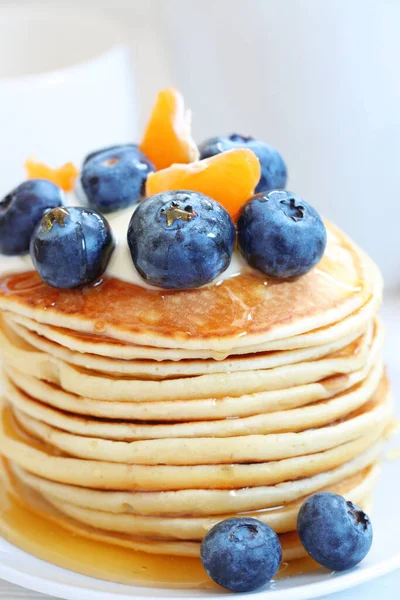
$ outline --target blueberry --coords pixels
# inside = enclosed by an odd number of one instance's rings
[[[232,518],[221,522],[214,526],[203,539],[201,546],[201,559],[204,567],[209,576],[218,584],[234,592],[248,592],[258,589],[270,581],[278,571],[282,558],[282,549],[277,534],[267,525],[253,518]]]
[[[152,285],[172,289],[196,288],[206,284],[213,280],[230,265],[235,239],[235,229],[229,213],[217,202],[200,193],[189,191],[170,191],[155,195],[142,202],[132,216],[128,231],[128,242],[133,261],[141,276]]]
[[[45,214],[33,233],[30,246],[30,251],[33,262],[42,279],[49,285],[59,288],[72,288],[88,284],[99,278],[105,271],[114,247],[114,242],[109,223],[103,216],[94,210],[78,207],[58,207]]]
[[[232,134],[229,136],[212,138],[204,142],[200,147],[200,155],[201,159],[210,157],[230,149],[237,148],[247,148],[253,151],[257,156],[260,162],[261,168],[261,175],[260,180],[255,190],[256,193],[263,191],[268,191],[274,189],[281,189],[286,186],[287,178],[287,170],[286,165],[281,155],[276,149],[262,141],[253,138],[249,136],[248,137],[237,134]]]
[[[115,146],[94,152],[86,157],[81,171],[80,183],[89,206],[104,213],[112,212],[132,205],[138,202],[142,197],[146,180],[149,173],[155,170],[149,159],[140,151],[136,145],[129,145]]]
[[[254,196],[244,205],[237,223],[239,247],[243,255],[251,266],[272,277],[283,278],[291,278],[303,275],[309,271],[320,261],[326,246],[327,236],[324,224],[319,214],[307,203],[290,192],[282,190],[275,190],[268,193],[261,193]]]
[[[119,150],[123,148],[137,148],[137,145],[133,144],[120,144],[118,145],[114,145],[105,147],[92,152],[88,154],[85,158],[83,162],[83,166],[84,165],[93,158],[99,154],[106,152],[112,151]]]
[[[315,494],[306,500],[299,511],[297,526],[298,534],[303,545],[312,558],[324,567],[336,571],[342,571],[353,567],[362,561],[369,551],[372,543],[372,526],[369,518],[361,509],[337,494],[325,492]]]
[[[64,203],[64,195],[62,190],[52,182],[40,179],[32,179],[22,183],[8,194],[0,203],[0,253],[7,255],[19,255],[29,251],[29,244],[33,231],[45,212]]]

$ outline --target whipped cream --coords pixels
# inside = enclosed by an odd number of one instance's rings
[[[132,260],[127,240],[127,232],[130,220],[134,211],[138,205],[134,205],[125,209],[106,214],[105,217],[109,223],[113,232],[116,245],[106,270],[106,275],[110,276],[144,288],[159,290],[162,289],[151,285],[143,279],[137,270]],[[8,274],[15,274],[35,270],[34,266],[29,253],[18,256],[10,256],[0,255],[0,276]],[[223,281],[239,275],[243,272],[250,270],[249,266],[237,250],[235,250],[229,267],[208,285],[216,285]],[[82,205],[84,202],[79,202],[76,193],[70,193],[66,195],[65,206],[75,206]],[[78,189],[78,195],[82,198],[82,191]]]

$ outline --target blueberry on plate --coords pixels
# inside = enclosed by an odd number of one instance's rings
[[[321,259],[326,247],[327,237],[325,226],[319,214],[309,204],[292,193],[282,190],[275,190],[267,193],[261,193],[254,196],[244,205],[237,223],[239,248],[244,257],[251,266],[269,276],[283,279],[297,277],[303,275],[312,269]]]
[[[88,206],[104,213],[112,212],[133,205],[141,199],[148,174],[155,170],[150,160],[140,151],[136,145],[131,144],[127,145],[115,146],[91,153],[84,161],[80,178],[80,183]]]
[[[114,242],[109,223],[103,216],[94,210],[78,207],[58,207],[46,213],[37,226],[31,238],[30,249],[31,258],[41,278],[48,284],[57,288],[73,288],[91,283],[101,277],[106,268],[114,248]]]
[[[210,282],[223,272],[230,265],[235,239],[235,229],[229,213],[217,202],[200,193],[191,191],[168,191],[150,197],[139,204],[131,219],[128,231],[128,242],[133,262],[141,276],[152,285],[175,290],[200,287]]]
[[[64,201],[64,192],[56,185],[50,181],[39,179],[31,179],[22,183],[8,194],[0,203],[0,253],[7,255],[19,255],[29,251],[29,244],[33,231],[45,212],[50,209],[63,205]]]
[[[204,159],[234,148],[247,148],[253,151],[259,159],[261,168],[261,175],[260,180],[255,190],[256,193],[263,191],[268,191],[274,189],[281,189],[286,186],[287,178],[287,170],[286,165],[281,155],[276,149],[264,142],[249,136],[244,136],[237,134],[233,134],[223,137],[214,137],[204,142],[200,147],[200,158]]]
[[[299,511],[297,526],[298,535],[304,547],[313,559],[326,568],[336,571],[342,571],[353,567],[362,561],[369,551],[372,543],[373,532],[369,517],[359,508],[341,496],[333,493],[324,492],[315,494],[306,500]]]
[[[267,584],[274,576],[278,570],[282,559],[282,548],[278,537],[271,527],[253,518],[232,518],[221,522],[214,526],[203,539],[201,546],[201,559],[206,572],[217,584],[234,592],[246,592],[253,591]]]

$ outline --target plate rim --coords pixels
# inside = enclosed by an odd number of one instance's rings
[[[400,568],[400,549],[397,554],[383,561],[362,569],[357,567],[346,573],[333,573],[326,579],[312,583],[306,583],[295,588],[279,590],[268,588],[252,593],[253,598],[269,597],[273,599],[286,600],[294,600],[294,593],[296,600],[306,600],[328,595],[349,589],[383,576]],[[61,600],[110,600],[127,597],[149,600],[159,600],[161,596],[153,596],[149,594],[140,594],[140,589],[150,589],[137,586],[118,585],[131,591],[128,597],[125,592],[93,590],[86,589],[81,586],[51,580],[29,573],[25,573],[19,569],[6,564],[2,561],[0,565],[0,579],[32,591],[55,597]],[[169,600],[182,600],[185,595],[174,595],[172,588],[170,594],[166,593],[163,597]],[[210,593],[204,596],[210,600],[216,600],[222,598],[221,594]],[[10,544],[11,548],[18,550],[18,548]],[[75,573],[66,569],[61,569],[67,572]],[[19,551],[30,557],[25,551]],[[33,557],[43,563],[47,562]],[[236,597],[244,594],[235,594]]]

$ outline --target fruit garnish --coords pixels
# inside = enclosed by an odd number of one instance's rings
[[[275,148],[264,142],[249,136],[243,136],[239,134],[232,134],[228,136],[220,136],[209,139],[204,142],[199,147],[201,159],[210,157],[230,149],[237,148],[247,148],[253,151],[259,159],[261,167],[261,177],[255,189],[256,193],[263,191],[267,191],[277,189],[284,189],[287,181],[287,170],[286,165],[281,155]]]
[[[200,555],[202,563],[207,573],[217,584],[234,592],[248,592],[256,590],[269,582],[278,571],[282,558],[282,549],[278,536],[270,526],[254,518],[243,517],[227,519],[218,523],[207,533],[202,542]]]
[[[341,571],[349,569],[360,563],[368,553],[371,547],[373,536],[373,532],[370,519],[362,510],[343,497],[329,492],[321,492],[313,495],[304,502],[298,514],[297,531],[303,546],[313,559],[323,566],[334,571]]]
[[[234,225],[227,211],[217,202],[197,192],[189,191],[169,191],[155,195],[141,202],[132,217],[128,231],[128,243],[133,261],[140,275],[152,285],[176,290],[200,287],[212,281],[230,265],[236,235]]]
[[[79,191],[83,190],[85,204],[103,213],[108,213],[134,205],[142,198],[147,177],[154,167],[150,160],[139,150],[137,145],[131,144],[126,144],[102,149],[91,153],[86,157],[81,170]]]
[[[32,159],[28,159],[25,163],[25,167],[28,179],[45,179],[54,183],[60,187],[65,191],[69,191],[73,190],[76,179],[78,175],[78,171],[71,161],[57,168],[53,168],[43,163],[38,162]]]
[[[115,245],[110,226],[107,220],[98,212],[87,208],[79,207],[63,207],[55,208],[44,214],[41,220],[33,233],[30,244],[30,252],[33,263],[43,281],[56,288],[73,288],[92,283],[101,277],[107,266]]]
[[[149,175],[146,185],[146,195],[149,196],[169,190],[191,190],[203,193],[221,203],[234,220],[236,219],[242,206],[253,193],[260,178],[260,163],[255,154],[250,149],[234,149],[203,160],[188,164],[175,164],[167,168]]]
[[[265,193],[260,193],[249,199],[243,208],[237,223],[239,249],[249,264],[269,276],[284,279],[302,276],[312,269],[321,259],[326,246],[327,236],[324,223],[317,211],[306,202],[292,193],[284,190],[276,190]]]
[[[34,230],[45,212],[60,206],[64,204],[64,192],[56,185],[50,181],[42,179],[32,179],[24,182],[10,192],[0,203],[0,253],[7,255],[19,255],[28,252],[30,240]]]
[[[188,163],[198,160],[199,154],[196,144],[191,135],[191,111],[185,110],[183,96],[174,87],[159,92],[157,99],[148,123],[139,149],[151,160],[157,170],[164,169],[175,163]]]

